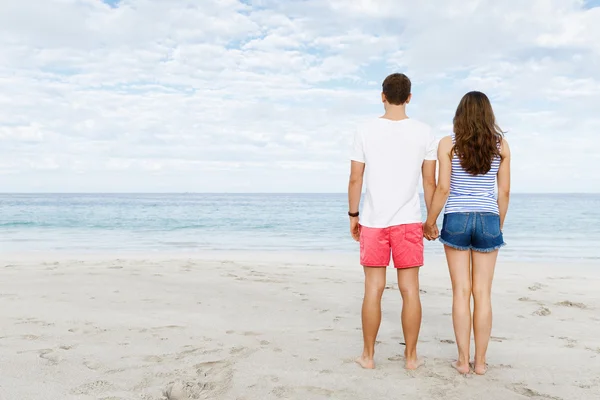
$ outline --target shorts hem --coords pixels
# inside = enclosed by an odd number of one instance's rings
[[[370,265],[362,263],[361,262],[361,266],[369,268],[386,268],[390,265],[384,265],[378,264],[374,265]]]
[[[398,266],[394,265],[394,268],[397,269],[403,269],[418,268],[423,266],[424,265],[422,262],[421,264],[415,265],[409,264],[411,265],[402,266]]]
[[[473,248],[470,246],[460,246],[452,244],[445,240],[440,237],[440,238],[437,239],[443,244],[447,246],[456,250],[465,251],[471,250]]]
[[[502,244],[488,248],[483,249],[472,247],[472,250],[476,252],[485,253],[490,253],[495,251],[498,250],[506,245],[506,243],[502,243]]]
[[[439,237],[439,241],[443,244],[447,246],[456,250],[462,251],[466,251],[471,250],[476,252],[485,253],[490,253],[494,251],[498,250],[503,247],[506,246],[506,242],[499,245],[490,247],[488,248],[478,248],[471,246],[461,246],[455,245]]]

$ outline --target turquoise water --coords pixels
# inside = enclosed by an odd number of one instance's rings
[[[312,251],[357,251],[357,245],[349,238],[348,229],[346,195],[342,194],[0,194],[0,252],[101,252],[105,251],[134,252],[156,251],[183,252],[207,250]],[[504,257],[528,260],[534,259],[545,260],[569,259],[600,260],[600,195],[513,195],[505,230],[505,239],[508,245],[503,251]],[[443,250],[439,242],[427,243],[426,252],[442,254]]]

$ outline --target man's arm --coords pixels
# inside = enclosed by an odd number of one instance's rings
[[[500,217],[500,222],[501,230],[503,229],[505,218],[508,210],[510,195],[510,163],[511,159],[510,150],[507,140],[503,140],[501,151],[501,156],[502,158],[499,170],[497,175],[498,193],[498,202]]]
[[[424,200],[426,205],[427,213],[431,209],[431,205],[436,187],[436,160],[425,160],[422,165],[422,175],[424,195]]]
[[[365,163],[355,161],[351,161],[351,170],[348,188],[348,193],[349,213],[356,213],[359,211],[359,207],[362,190],[364,173],[365,167]],[[350,217],[350,229],[353,238],[358,241],[360,237],[359,217]]]

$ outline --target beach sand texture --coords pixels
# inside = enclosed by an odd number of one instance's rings
[[[269,399],[510,399],[600,399],[600,273],[597,266],[557,266],[498,262],[493,291],[494,325],[488,356],[490,367],[487,376],[460,376],[449,366],[457,353],[452,326],[450,281],[443,259],[429,259],[421,274],[423,317],[419,351],[427,364],[413,373],[403,370],[400,317],[401,302],[393,272],[390,268],[374,372],[360,369],[352,360],[361,353],[360,309],[363,286],[362,270],[354,256],[279,254],[268,255],[250,254],[207,254],[183,256],[111,257],[56,256],[32,257],[3,256],[0,266],[0,369],[0,400],[89,399],[115,400],[204,399],[260,400]]]

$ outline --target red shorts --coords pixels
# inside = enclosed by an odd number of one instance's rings
[[[368,267],[387,267],[390,262],[390,255],[393,255],[394,268],[404,268],[419,267],[424,264],[424,254],[423,227],[421,223],[416,223],[382,228],[375,228],[361,227],[360,238],[360,257],[361,265]]]

